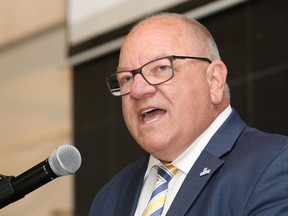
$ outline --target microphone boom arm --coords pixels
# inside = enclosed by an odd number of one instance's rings
[[[7,176],[1,175],[0,184],[0,209],[11,203],[16,201],[22,198],[27,194],[56,178],[57,176],[48,165],[47,159],[33,167],[28,171],[25,172],[16,177],[12,176]],[[47,175],[43,175],[44,172]]]
[[[8,196],[14,192],[12,191],[14,191],[11,183],[11,179],[15,177],[13,176],[7,176],[0,174],[0,201],[4,198]]]

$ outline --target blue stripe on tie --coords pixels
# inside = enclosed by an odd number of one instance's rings
[[[164,166],[158,167],[157,181],[151,197],[147,206],[142,216],[160,216],[163,210],[164,204],[167,194],[168,188],[168,184],[172,177],[177,173],[178,169],[172,165],[167,165],[167,167]]]

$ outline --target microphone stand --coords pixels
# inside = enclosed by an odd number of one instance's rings
[[[4,207],[10,203],[8,202],[7,202],[6,198],[13,194],[14,192],[11,181],[11,180],[16,177],[12,176],[7,176],[0,174],[0,209]]]
[[[22,198],[27,194],[41,186],[54,179],[58,177],[53,171],[49,165],[48,158],[42,162],[38,164],[16,177],[12,176],[8,176],[0,175],[0,209],[11,203],[16,201]]]

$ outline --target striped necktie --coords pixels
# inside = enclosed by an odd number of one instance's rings
[[[159,166],[158,169],[157,181],[154,190],[147,206],[145,210],[144,211],[142,216],[160,216],[163,210],[164,204],[167,194],[168,188],[168,184],[171,179],[178,171],[178,169],[172,165],[170,164],[166,164],[168,165]]]

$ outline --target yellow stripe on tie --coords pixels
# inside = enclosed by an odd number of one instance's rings
[[[167,194],[168,188],[168,184],[171,179],[178,171],[178,169],[174,166],[170,164],[169,165],[161,166],[158,167],[158,171],[157,180],[154,190],[147,206],[142,215],[143,216],[158,216],[162,213]]]

